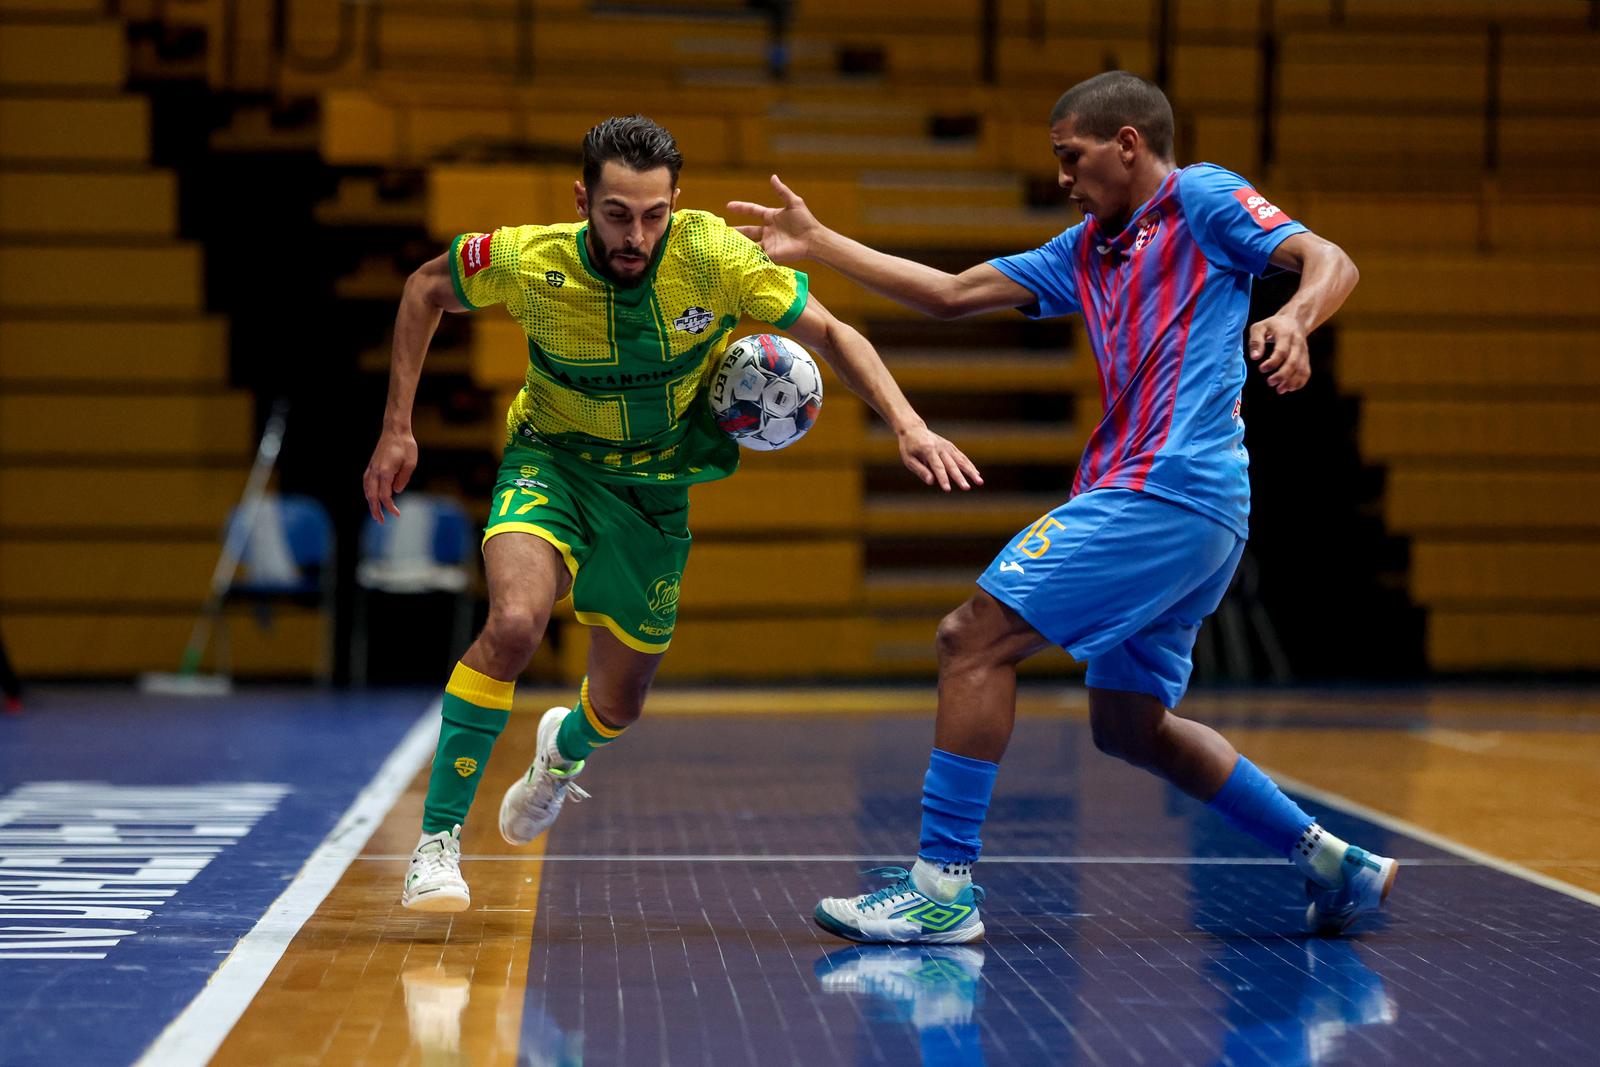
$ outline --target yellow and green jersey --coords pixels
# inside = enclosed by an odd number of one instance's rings
[[[801,316],[807,301],[807,275],[772,263],[759,246],[710,213],[688,210],[674,212],[646,278],[632,289],[615,286],[591,264],[586,223],[517,226],[457,237],[449,254],[456,297],[472,310],[502,303],[528,336],[529,364],[524,384],[506,416],[508,441],[551,447],[582,461],[600,478],[616,482],[690,483],[724,477],[738,466],[738,446],[715,427],[701,393],[714,357],[723,350],[742,315],[785,329]]]

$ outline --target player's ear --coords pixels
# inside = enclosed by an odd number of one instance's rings
[[[681,189],[675,188],[673,191],[669,208],[669,213],[676,211]]]
[[[575,180],[574,187],[575,202],[578,215],[584,217],[588,216],[588,196],[586,188],[581,180]]]
[[[1118,145],[1119,153],[1126,162],[1130,162],[1135,154],[1138,146],[1142,141],[1142,136],[1136,128],[1131,126],[1123,126],[1117,132],[1115,139]]]

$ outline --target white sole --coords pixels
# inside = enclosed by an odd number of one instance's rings
[[[470,906],[470,897],[439,891],[435,891],[409,899],[402,897],[402,906],[408,910],[435,913],[456,913],[466,911]]]

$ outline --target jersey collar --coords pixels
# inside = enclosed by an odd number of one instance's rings
[[[1174,193],[1180,169],[1175,169],[1167,175],[1150,198],[1129,214],[1127,222],[1117,234],[1109,237],[1103,233],[1098,217],[1090,216],[1084,237],[1097,252],[1104,256],[1125,256],[1137,240],[1150,216],[1158,217],[1163,213],[1164,201]]]

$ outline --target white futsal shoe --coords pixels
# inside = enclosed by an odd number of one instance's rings
[[[561,756],[556,743],[557,734],[570,709],[563,707],[554,707],[547,710],[541,719],[536,736],[536,756],[526,773],[510,786],[504,795],[499,814],[499,829],[504,840],[517,847],[530,843],[553,824],[570,792],[575,802],[589,797],[588,793],[572,781],[584,768],[584,761],[569,763]]]
[[[1328,935],[1341,933],[1361,915],[1381,908],[1393,887],[1398,867],[1398,862],[1352,845],[1348,849],[1341,865],[1342,882],[1338,887],[1324,888],[1308,880],[1306,922],[1307,929],[1314,933]]]
[[[414,850],[405,880],[401,901],[403,908],[425,912],[458,912],[466,910],[470,904],[469,889],[459,871],[461,826],[457,825],[452,830],[422,836]]]

